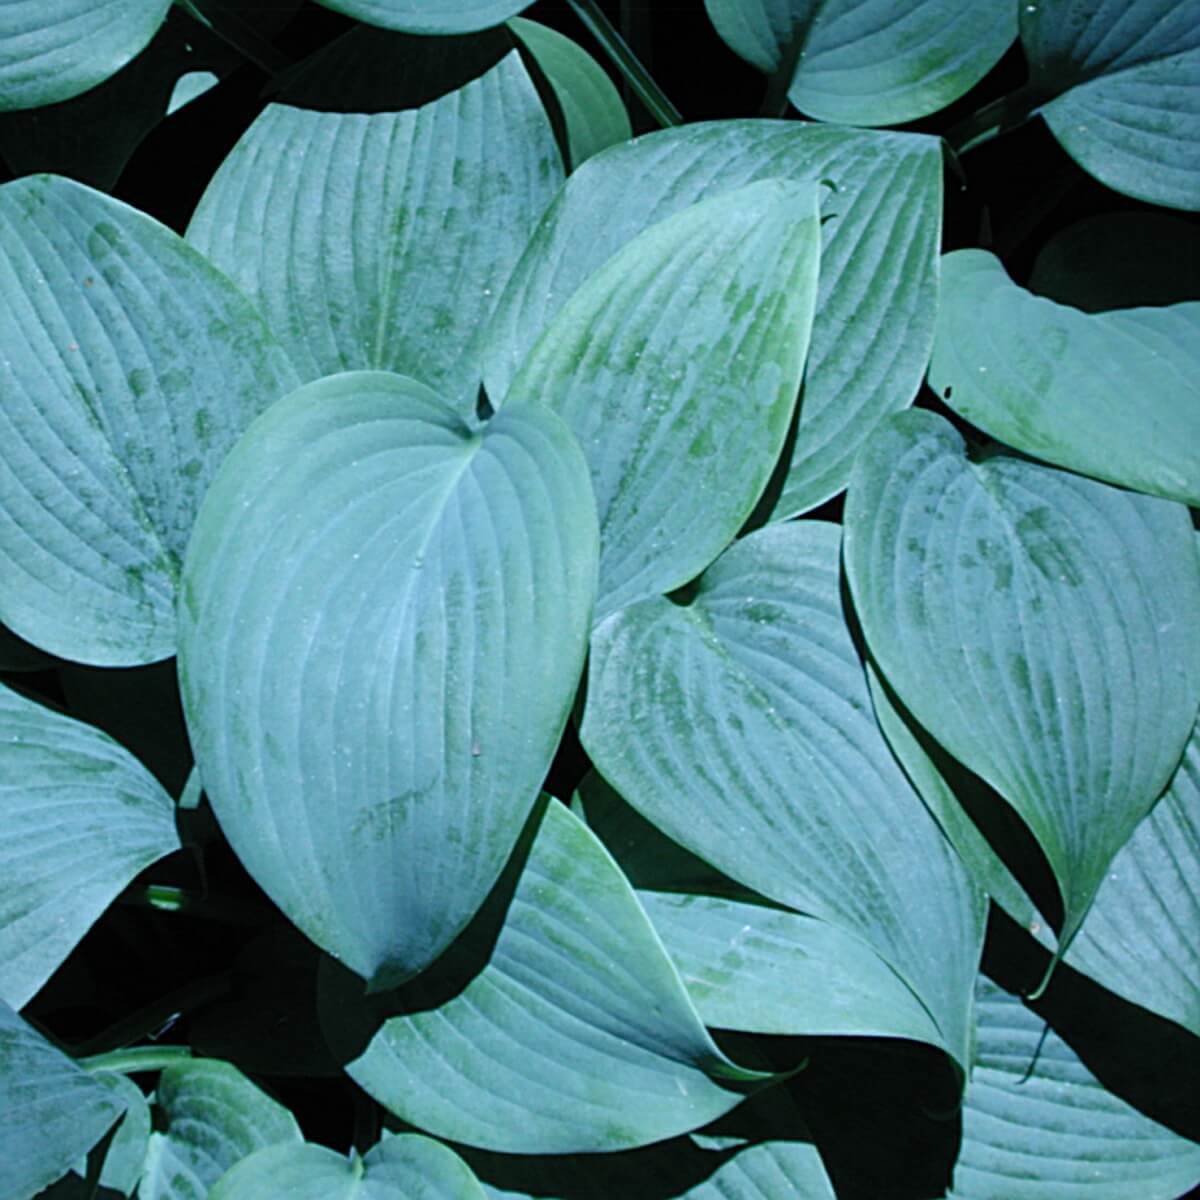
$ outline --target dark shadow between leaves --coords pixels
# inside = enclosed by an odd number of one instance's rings
[[[370,993],[363,979],[327,955],[322,962],[319,983],[319,1014],[325,1040],[340,1067],[359,1058],[386,1019],[438,1009],[460,995],[491,959],[518,883],[550,799],[544,792],[538,799],[496,884],[469,924],[441,956],[422,973],[397,988]]]
[[[767,524],[785,488],[793,457],[804,400],[805,387],[802,381],[799,393],[780,454],[761,496],[737,535],[739,540]]]
[[[282,104],[325,112],[364,113],[392,112],[424,106],[482,76],[516,47],[513,37],[503,26],[466,36],[418,37],[360,25],[305,60],[281,78],[269,98]]]
[[[1043,997],[1029,1005],[1071,1047],[1085,1065],[1107,1089],[1149,1117],[1186,1138],[1200,1141],[1200,1096],[1195,1083],[1200,1077],[1200,1040],[1181,1026],[1119,997],[1067,965],[1060,962]],[[1018,994],[1043,973],[1049,956],[1020,926],[993,904],[989,922],[983,967],[986,974],[1007,990]]]

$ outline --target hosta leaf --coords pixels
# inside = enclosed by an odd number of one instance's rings
[[[205,501],[186,560],[179,661],[185,711],[206,790],[226,836],[255,879],[310,938],[377,986],[393,984],[427,966],[455,937],[494,884],[536,796],[563,729],[581,670],[595,584],[597,526],[583,457],[560,419],[538,405],[506,411],[475,433],[423,384],[372,371],[346,374],[307,385],[270,409],[235,448]]]
[[[898,124],[935,112],[962,96],[990,70],[1016,37],[1015,6],[1006,4],[978,4],[968,0],[913,0],[901,5],[888,0],[705,0],[705,6],[719,34],[735,53],[769,75],[784,74],[789,99],[803,112],[824,121],[864,125]]]
[[[1200,1179],[1200,1148],[1146,1117],[1103,1087],[1064,1041],[1025,1005],[981,976],[977,1004],[979,1023],[976,1062],[964,1105],[962,1147],[949,1196],[959,1200],[1122,1200],[1134,1195],[1147,1200],[1176,1200]]]
[[[141,1174],[151,1134],[151,1116],[149,1104],[140,1088],[126,1076],[109,1072],[97,1072],[94,1077],[116,1094],[125,1109],[104,1159],[100,1176],[100,1187],[119,1192],[127,1196],[132,1196]]]
[[[631,600],[669,590],[691,580],[732,540],[760,497],[784,442],[803,368],[815,301],[820,239],[815,188],[766,179],[695,205],[646,230],[623,247],[572,296],[529,352],[504,401],[539,400],[560,413],[579,439],[588,460],[600,520],[601,546],[598,617]]]
[[[453,47],[359,30],[335,45],[257,118],[216,173],[198,206],[186,236],[257,300],[305,380],[345,370],[376,368],[401,372],[439,390],[465,414],[474,411],[480,376],[479,343],[484,327],[529,236],[562,179],[562,166],[548,118],[510,37],[501,31],[477,47],[478,75],[416,106],[387,94],[396,77],[458,81],[462,69]],[[349,78],[363,94],[336,98]]]
[[[712,896],[642,892],[638,896],[677,967],[706,1026],[770,1034],[905,1037],[945,1048],[944,1038],[929,1013],[902,979],[862,939],[824,920],[761,905]]]
[[[612,1151],[644,1145],[701,1126],[739,1104],[746,1088],[769,1078],[733,1065],[711,1040],[631,888],[598,840],[560,803],[550,800],[488,960],[461,992],[439,1006],[386,1020],[363,1054],[346,1066],[351,1077],[393,1113],[433,1134],[470,1145],[520,1154]]]
[[[209,1200],[485,1200],[486,1194],[463,1160],[446,1146],[417,1134],[386,1135],[361,1160],[353,1151],[349,1159],[322,1145],[303,1144],[269,1147],[242,1161],[225,1175],[209,1194]]]
[[[619,792],[667,835],[739,881],[773,899],[836,924],[868,942],[930,1012],[950,1055],[965,1064],[970,999],[982,938],[982,907],[948,844],[896,764],[873,719],[864,673],[841,608],[838,527],[812,522],[770,526],[738,542],[700,579],[697,597],[686,608],[659,597],[630,606],[601,623],[593,633],[582,741],[597,768]]]
[[[1019,5],[1021,42],[1030,67],[1030,90],[1041,101],[1040,111],[1057,140],[1080,166],[1112,189],[1157,204],[1194,211],[1200,207],[1200,0],[1060,0]]]
[[[619,93],[606,72],[584,49],[571,39],[542,24],[522,18],[513,18],[508,24],[512,31],[534,57],[547,79],[562,112],[572,169],[599,151],[633,137],[630,120]]]
[[[463,34],[497,25],[529,6],[531,0],[437,0],[436,4],[427,0],[318,0],[323,6],[372,25],[394,30],[423,35]]]
[[[171,0],[57,0],[50,5],[41,0],[9,0],[0,7],[0,112],[29,108],[65,100],[81,94],[111,76],[148,44],[169,10]]]
[[[893,417],[870,439],[856,465],[847,501],[845,562],[856,608],[872,655],[905,706],[945,749],[999,792],[1020,815],[1038,841],[1057,880],[1064,908],[1061,944],[1069,944],[1113,858],[1166,785],[1182,753],[1200,702],[1200,572],[1187,511],[1182,505],[1128,492],[1005,454],[970,455],[950,424],[930,413],[912,412]]]
[[[116,895],[142,869],[179,847],[172,801],[144,767],[101,731],[53,712],[0,685],[0,913],[0,996],[15,1008],[23,1007],[59,966]]]
[[[703,123],[653,134],[605,152],[573,174],[543,220],[514,273],[488,335],[485,377],[490,396],[502,397],[518,367],[544,329],[584,280],[639,232],[696,202],[762,179],[775,177],[822,184],[824,214],[817,298],[791,464],[774,515],[786,517],[819,505],[844,487],[857,447],[882,416],[907,406],[915,396],[928,363],[936,307],[942,195],[940,149],[934,139],[916,135],[827,128],[791,122],[754,120]]]
[[[0,1114],[0,1195],[7,1200],[26,1200],[70,1170],[110,1128],[123,1112],[123,1102],[117,1093],[87,1073],[24,1022],[7,1003],[0,1001]]]
[[[152,1133],[138,1189],[139,1200],[205,1200],[214,1185],[230,1167],[261,1149],[283,1143],[293,1151],[302,1143],[300,1129],[291,1113],[256,1087],[231,1064],[215,1060],[194,1059],[170,1066],[161,1073],[153,1101],[163,1118],[162,1130]]]
[[[104,666],[135,665],[169,657],[175,649],[175,602],[179,565],[201,497],[229,447],[258,412],[295,383],[295,376],[254,309],[230,282],[168,228],[108,197],[62,178],[38,175],[0,187],[0,390],[0,619],[28,641],[64,657]]]
[[[951,252],[943,261],[943,290],[929,375],[930,384],[954,411],[998,439],[1029,455],[1123,486],[1191,504],[1200,504],[1200,392],[1195,381],[1200,370],[1200,302],[1087,314],[1033,294],[1013,283],[996,257],[979,249]]]

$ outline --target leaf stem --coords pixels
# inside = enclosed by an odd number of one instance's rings
[[[594,0],[569,0],[570,6],[610,59],[652,117],[664,128],[683,125],[683,118]]]
[[[79,1059],[78,1064],[90,1071],[107,1071],[124,1074],[161,1070],[193,1056],[191,1048],[185,1045],[173,1046],[165,1045],[150,1047],[138,1047],[116,1050]]]
[[[961,154],[1027,122],[1046,97],[1027,84],[1018,89],[989,103],[954,126],[942,136],[956,154]]]

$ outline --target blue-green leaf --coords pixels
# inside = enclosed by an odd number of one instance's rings
[[[428,0],[318,0],[323,6],[372,25],[403,32],[425,35],[450,35],[467,33],[497,25],[529,6],[531,0],[437,0],[433,3]]]

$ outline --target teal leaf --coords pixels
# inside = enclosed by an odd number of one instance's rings
[[[87,1073],[23,1021],[8,1004],[0,1000],[0,1111],[5,1115],[0,1125],[0,1195],[7,1200],[26,1200],[63,1175],[98,1142],[123,1112],[123,1102],[117,1093]]]
[[[345,1068],[354,1081],[397,1116],[442,1138],[520,1155],[612,1151],[644,1145],[703,1125],[739,1104],[748,1089],[772,1078],[738,1067],[721,1053],[703,1026],[677,974],[627,881],[594,835],[560,803],[549,800],[498,935],[484,965],[460,993],[437,1006],[386,1020],[364,1052]]]
[[[550,321],[585,280],[637,234],[693,204],[765,178],[782,178],[819,185],[822,197],[821,251],[817,298],[790,467],[773,511],[779,519],[819,506],[844,487],[858,446],[882,416],[910,405],[922,381],[929,358],[937,300],[942,204],[941,153],[937,140],[919,135],[830,128],[794,122],[738,120],[696,124],[648,135],[600,154],[572,175],[536,231],[505,292],[488,335],[484,376],[490,396],[502,398],[519,366]]]
[[[580,441],[588,460],[600,520],[601,548],[597,618],[632,600],[674,589],[694,577],[731,541],[756,505],[785,441],[803,368],[815,303],[820,241],[816,190],[809,185],[767,179],[693,205],[636,236],[586,281],[549,323],[512,382],[504,403],[541,402],[560,414]]]
[[[226,452],[256,414],[294,384],[294,375],[254,309],[229,281],[171,231],[145,215],[86,187],[58,177],[38,175],[0,187],[0,327],[4,348],[0,379],[0,619],[26,640],[63,657],[102,666],[138,665],[174,654],[176,590],[181,559],[201,498]]]
[[[337,376],[306,385],[272,407],[236,446],[206,498],[186,560],[180,636],[180,673],[185,712],[206,791],[222,828],[252,876],[309,938],[377,986],[393,985],[426,967],[458,934],[492,887],[538,794],[568,715],[583,663],[595,583],[597,540],[594,507],[581,452],[561,420],[539,405],[503,412],[476,433],[425,386],[402,377],[372,372]]]
[[[104,1159],[100,1176],[100,1185],[128,1196],[132,1195],[142,1172],[151,1134],[151,1119],[150,1106],[140,1088],[127,1076],[101,1070],[93,1076],[117,1095],[125,1110]]]
[[[718,33],[734,52],[766,74],[783,76],[791,102],[807,115],[823,121],[861,125],[896,125],[939,111],[966,93],[994,66],[1016,37],[1015,5],[999,3],[979,4],[969,0],[912,0],[902,5],[889,0],[705,0],[705,7]]]
[[[139,1200],[206,1200],[218,1179],[232,1166],[264,1147],[286,1144],[292,1150],[301,1143],[300,1129],[291,1113],[258,1088],[229,1063],[214,1060],[194,1059],[169,1066],[161,1074],[153,1097],[163,1124],[151,1136],[138,1187]]]
[[[98,85],[119,70],[149,43],[170,9],[170,0],[58,0],[51,4],[37,0],[13,0],[0,6],[0,111],[26,109],[70,99]]]
[[[399,39],[361,28],[334,45],[256,119],[215,174],[197,207],[186,236],[256,300],[305,381],[345,370],[384,369],[408,375],[441,392],[464,416],[474,412],[480,379],[480,339],[502,290],[541,214],[562,180],[562,165],[549,120],[510,36],[503,32],[479,44],[479,75],[460,81],[462,54],[423,39]],[[390,96],[396,77],[424,80],[424,71],[439,85],[424,102]],[[358,81],[362,94],[337,97],[347,78]]]
[[[1089,314],[1032,294],[1011,281],[998,258],[983,250],[960,250],[943,260],[943,289],[929,374],[930,385],[950,408],[997,439],[1032,456],[1111,483],[1190,504],[1200,504],[1200,408],[1195,381],[1200,370],[1200,302]]]
[[[173,86],[167,105],[166,114],[171,116],[180,109],[211,90],[220,80],[213,71],[202,70],[187,72],[180,76]]]
[[[1132,493],[998,452],[971,455],[951,425],[931,413],[912,412],[893,417],[872,437],[857,461],[846,504],[845,567],[868,646],[886,679],[915,719],[955,758],[989,784],[1017,811],[1037,840],[1057,880],[1064,910],[1060,946],[1070,944],[1112,860],[1171,779],[1200,706],[1200,570],[1187,511],[1182,505]]]
[[[349,1158],[319,1144],[274,1145],[247,1158],[230,1170],[208,1194],[208,1200],[485,1200],[486,1194],[464,1161],[448,1147],[418,1134],[385,1135],[361,1160],[353,1151]]]
[[[1039,1017],[1017,999],[980,976],[977,1001],[979,1019],[976,1061],[963,1109],[963,1141],[949,1197],[958,1200],[1129,1200],[1173,1200],[1188,1193],[1200,1177],[1200,1147],[1159,1125],[1104,1088],[1054,1030],[1047,1030]]]
[[[587,697],[580,737],[596,767],[636,809],[675,841],[766,897],[837,925],[873,948],[929,1011],[952,1058],[966,1064],[970,997],[982,941],[983,906],[945,839],[899,769],[872,716],[864,672],[841,606],[839,561],[840,531],[831,524],[806,522],[769,526],[739,541],[701,577],[695,599],[685,607],[660,597],[631,605],[602,622],[593,632]]]
[[[1064,0],[1020,4],[1020,37],[1030,69],[1030,91],[1041,102],[1038,110],[1066,152],[1085,170],[1113,190],[1156,204],[1194,211],[1200,209],[1200,8],[1198,0]]]
[[[144,767],[118,744],[97,729],[53,712],[0,685],[0,921],[0,997],[15,1008],[23,1007],[60,965],[112,900],[141,870],[179,847],[172,801]]]
[[[450,35],[467,33],[498,25],[530,5],[531,0],[438,0],[435,4],[428,0],[318,0],[323,6],[369,24],[392,30],[423,35]]]
[[[508,22],[510,29],[532,55],[545,75],[560,108],[565,126],[571,170],[596,153],[633,137],[630,119],[617,89],[605,71],[590,54],[570,38],[542,24],[522,18],[514,18]]]

